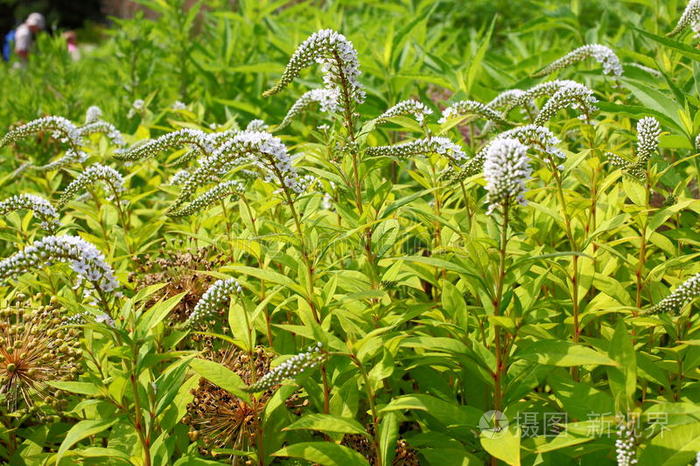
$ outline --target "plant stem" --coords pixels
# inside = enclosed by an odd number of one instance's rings
[[[508,201],[503,206],[503,222],[501,228],[499,246],[499,260],[498,273],[496,279],[496,291],[492,302],[494,308],[493,312],[495,317],[499,317],[501,314],[500,309],[502,301],[506,269],[506,254],[508,239],[508,227],[510,210]],[[504,373],[505,364],[501,337],[502,327],[497,324],[494,327],[494,336],[496,356],[496,366],[494,374],[494,408],[497,412],[502,410],[503,397],[502,384]]]

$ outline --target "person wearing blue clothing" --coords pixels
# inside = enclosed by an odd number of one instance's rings
[[[34,41],[34,36],[39,32],[45,28],[45,20],[43,14],[34,12],[30,14],[26,21],[5,36],[3,47],[3,59],[8,62],[14,52],[23,62],[27,60],[32,45]]]

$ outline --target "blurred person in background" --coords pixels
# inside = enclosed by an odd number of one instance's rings
[[[9,62],[13,50],[23,63],[27,61],[36,34],[45,29],[45,17],[40,13],[34,12],[29,15],[26,21],[5,36],[5,41],[3,45],[3,59]]]
[[[63,33],[63,38],[65,39],[67,46],[67,50],[69,54],[73,60],[80,60],[80,51],[77,44],[77,35],[75,31],[67,31]]]

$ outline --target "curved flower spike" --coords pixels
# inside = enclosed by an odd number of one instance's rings
[[[120,132],[114,125],[105,121],[99,120],[88,123],[77,130],[77,134],[82,138],[91,135],[91,134],[102,133],[106,135],[113,145],[121,147],[126,145]]]
[[[580,119],[590,123],[590,116],[598,110],[595,104],[599,101],[593,96],[593,91],[581,84],[577,83],[572,83],[563,87],[552,96],[545,104],[535,119],[534,124],[541,126],[555,116],[557,112],[563,109],[571,107],[581,112]]]
[[[30,210],[34,212],[37,217],[41,220],[41,228],[52,233],[60,226],[59,215],[54,206],[47,200],[39,196],[31,194],[19,194],[0,202],[0,215],[5,215],[11,212],[19,210]]]
[[[228,196],[237,196],[244,192],[245,187],[242,183],[236,180],[231,180],[220,183],[192,201],[186,206],[173,211],[169,211],[167,215],[171,217],[185,217],[203,211],[211,205],[218,201],[224,199]]]
[[[501,114],[500,114],[492,108],[482,103],[468,100],[464,100],[453,104],[442,111],[442,117],[439,121],[439,123],[443,123],[452,118],[470,114],[474,114],[482,118],[501,124],[511,124],[503,118]]]
[[[623,72],[623,68],[616,54],[608,47],[597,44],[591,44],[577,48],[563,57],[553,62],[538,72],[533,75],[537,77],[545,76],[558,70],[563,69],[591,57],[600,63],[603,67],[603,72],[608,75],[622,76]]]
[[[678,22],[676,26],[667,36],[672,36],[676,35],[686,28],[692,25],[700,20],[700,0],[690,0],[687,6]]]
[[[115,155],[116,159],[134,161],[154,157],[161,152],[176,147],[187,145],[195,146],[202,154],[210,154],[213,150],[210,140],[207,134],[200,130],[186,128],[163,135],[156,139],[135,146],[119,154]]]
[[[264,153],[281,158],[288,158],[285,147],[279,139],[266,132],[250,131],[241,131],[217,149],[212,156],[202,159],[199,166],[184,183],[182,190],[171,209],[173,211],[192,197],[199,187],[218,180],[235,167],[255,161],[254,156]],[[287,162],[285,169],[293,170],[291,163]]]
[[[87,154],[82,151],[75,151],[69,148],[63,156],[56,160],[45,165],[36,167],[31,167],[31,169],[41,172],[46,172],[61,169],[77,163],[81,163],[87,160],[88,158]]]
[[[247,388],[246,391],[251,392],[260,392],[265,391],[281,383],[285,380],[294,378],[308,370],[320,366],[325,360],[327,356],[322,350],[322,345],[319,341],[317,345],[310,347],[305,351],[289,358],[266,374],[255,383]]]
[[[671,293],[650,309],[649,313],[660,313],[664,312],[669,313],[679,313],[685,305],[700,296],[700,272],[691,277],[678,287]]]
[[[338,105],[338,94],[334,91],[326,89],[314,89],[303,94],[292,106],[277,129],[281,129],[289,125],[293,120],[297,116],[303,112],[307,108],[314,103],[319,103],[322,111],[326,112],[335,111]]]
[[[463,164],[460,170],[450,169],[442,176],[450,178],[454,181],[462,181],[467,178],[478,174],[483,168],[487,153],[495,142],[504,139],[515,139],[527,146],[535,148],[544,153],[553,160],[560,159],[564,159],[565,155],[557,146],[561,142],[548,128],[535,125],[527,125],[511,129],[500,134],[485,146],[473,157]]]
[[[34,120],[11,130],[0,140],[0,147],[12,143],[36,133],[45,131],[51,133],[53,138],[69,144],[74,148],[80,146],[82,143],[77,127],[67,119],[59,116],[49,116]]]
[[[195,306],[191,314],[185,323],[191,327],[203,321],[228,304],[231,296],[241,294],[243,290],[238,281],[234,279],[222,279],[215,282],[202,296]]]
[[[97,289],[103,292],[111,292],[119,286],[114,276],[112,269],[106,262],[104,255],[92,244],[78,237],[70,236],[49,236],[36,242],[10,257],[0,261],[0,282],[5,282],[9,279],[17,277],[36,268],[42,268],[56,262],[69,263],[72,269],[81,279],[89,282]]]
[[[58,207],[61,208],[81,192],[98,181],[104,181],[111,191],[114,198],[118,198],[120,193],[125,190],[124,186],[125,182],[121,174],[110,167],[96,163],[90,166],[68,185],[59,200]]]
[[[426,116],[433,113],[432,109],[431,109],[421,102],[414,99],[409,99],[400,102],[390,108],[374,120],[376,124],[381,124],[386,122],[390,118],[405,115],[412,115],[417,120],[419,124],[423,124]]]
[[[352,43],[341,34],[329,29],[325,29],[314,33],[299,46],[292,56],[278,83],[262,95],[267,96],[275,95],[289,85],[299,74],[301,70],[308,67],[317,62],[322,65],[325,86],[329,91],[336,92],[339,97],[339,108],[344,109],[351,108],[354,103],[364,102],[365,94],[357,78],[360,74],[357,53]]]
[[[367,156],[376,156],[406,158],[419,155],[424,155],[432,153],[437,153],[445,156],[456,163],[465,160],[466,156],[461,147],[448,139],[443,137],[431,137],[395,145],[371,147],[366,150]]]

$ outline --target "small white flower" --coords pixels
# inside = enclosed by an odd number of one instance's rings
[[[39,196],[31,194],[20,194],[9,198],[4,201],[0,202],[0,215],[5,215],[12,211],[23,210],[32,210],[41,221],[41,228],[53,233],[60,225],[58,213],[54,206],[47,200]]]
[[[700,0],[690,0],[676,26],[668,35],[671,36],[677,35],[679,33],[684,29],[700,21]]]
[[[215,282],[202,296],[195,306],[187,321],[187,326],[193,326],[205,320],[210,317],[219,310],[227,306],[232,296],[241,294],[243,290],[237,280],[233,279],[222,279]]]

